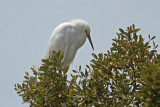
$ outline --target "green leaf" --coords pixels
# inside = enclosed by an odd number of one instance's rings
[[[154,36],[150,39],[152,40],[156,38],[156,36]]]
[[[148,35],[148,36],[150,40],[150,35]]]
[[[88,77],[88,72],[85,68],[85,76]]]
[[[136,34],[140,29],[136,28],[138,29],[135,29]]]
[[[83,77],[85,77],[84,73],[82,72],[80,72]]]
[[[119,31],[124,34],[124,30],[120,28],[119,27]]]
[[[87,65],[85,66],[89,69],[91,68]]]
[[[157,45],[154,47],[157,48],[159,46]]]
[[[68,99],[69,98],[70,98],[73,92],[73,88],[72,87],[69,91]]]
[[[24,76],[25,79],[29,79],[29,77],[28,76]]]
[[[82,82],[83,86],[83,88],[86,87],[86,80],[85,78]]]
[[[153,40],[153,45],[155,48],[155,42]]]
[[[27,72],[25,72],[26,76],[29,76],[29,73]]]
[[[96,59],[97,59],[97,55],[93,53],[92,52],[92,56]]]
[[[75,70],[71,70],[75,73],[77,73],[77,71]]]
[[[112,43],[113,46],[116,47],[117,47],[116,43]]]
[[[81,71],[81,66],[79,66],[79,71]]]

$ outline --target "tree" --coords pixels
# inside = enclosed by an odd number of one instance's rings
[[[146,43],[143,37],[136,33],[141,29],[135,28],[135,25],[133,25],[124,30],[120,28],[116,38],[113,41],[112,47],[106,53],[92,54],[93,58],[91,61],[90,65],[86,65],[85,71],[82,71],[80,65],[79,70],[73,70],[73,74],[71,74],[71,81],[67,80],[68,66],[62,67],[61,61],[63,58],[63,53],[59,52],[53,52],[52,56],[47,59],[42,59],[43,63],[39,70],[42,73],[38,73],[34,68],[31,68],[33,72],[33,76],[29,76],[28,72],[26,72],[25,79],[22,84],[16,84],[15,89],[22,98],[24,103],[29,102],[30,106],[41,107],[78,106],[82,107],[99,106],[115,107],[128,106],[153,106],[158,107],[160,104],[160,54],[158,54],[156,48],[158,47],[153,40],[155,38],[155,36],[151,37],[148,35],[149,39]],[[153,41],[153,49],[150,44]]]

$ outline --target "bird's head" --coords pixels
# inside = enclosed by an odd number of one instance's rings
[[[81,33],[83,33],[88,39],[91,45],[93,50],[94,50],[94,48],[90,35],[90,28],[89,24],[85,21],[81,19],[76,19],[71,21],[74,25],[78,32],[79,31]]]

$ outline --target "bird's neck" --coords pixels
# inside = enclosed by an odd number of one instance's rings
[[[78,48],[79,48],[84,44],[86,40],[86,36],[84,34],[80,34],[76,36],[77,41],[76,45],[78,50]]]

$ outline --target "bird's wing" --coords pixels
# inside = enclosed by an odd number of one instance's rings
[[[67,53],[68,48],[69,50],[70,45],[70,41],[69,36],[72,34],[70,33],[74,33],[74,28],[72,24],[70,23],[65,23],[61,24],[57,27],[55,29],[52,34],[48,43],[48,46],[45,54],[45,58],[49,57],[49,56],[53,50],[56,51],[57,51],[61,50],[62,52]],[[64,59],[65,57],[65,55],[67,54],[64,54]]]

